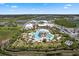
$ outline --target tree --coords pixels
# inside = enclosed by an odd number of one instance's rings
[[[68,20],[61,18],[62,19],[55,20],[55,23],[59,25],[64,26],[68,28],[72,28],[76,27],[76,24],[69,20]]]

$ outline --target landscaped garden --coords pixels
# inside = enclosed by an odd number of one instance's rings
[[[16,54],[20,52],[29,51],[36,51],[36,53],[43,51],[43,53],[45,52],[46,54],[48,50],[51,54],[51,51],[53,51],[52,53],[55,51],[62,50],[66,50],[70,49],[68,50],[77,49],[78,47],[78,41],[75,40],[75,38],[71,38],[68,34],[61,32],[60,31],[57,27],[53,26],[48,26],[51,22],[51,21],[47,23],[46,22],[44,26],[43,23],[45,22],[40,22],[38,23],[43,24],[38,26],[37,25],[38,21],[37,23],[32,22],[34,23],[31,22],[32,25],[24,27],[23,25],[23,27],[18,25],[17,22],[8,20],[8,22],[7,26],[1,26],[0,29],[0,54],[2,55],[6,54],[4,55],[9,55],[12,53],[16,53]],[[64,19],[64,21],[61,17],[61,19],[57,20],[59,19],[55,20],[56,25],[57,24],[68,28],[74,28],[76,27],[75,23],[73,23],[69,21]],[[26,19],[28,18],[26,17],[27,18],[20,17],[25,20]],[[29,21],[25,24],[28,25],[27,23],[31,21]],[[51,55],[49,54],[48,54],[46,55]],[[10,54],[8,54],[9,52]]]
[[[70,40],[71,39],[67,34],[61,33],[60,32],[56,32],[56,29],[54,28],[54,30],[53,29],[51,31],[52,34],[54,34],[55,37],[51,40],[49,41],[44,40],[42,42],[34,41],[34,39],[32,40],[27,39],[28,37],[27,37],[27,33],[29,33],[35,31],[35,30],[31,30],[31,31],[30,30],[23,30],[23,31],[21,30],[20,35],[18,35],[18,33],[16,33],[16,35],[13,36],[12,39],[10,40],[9,45],[5,49],[10,51],[27,51],[27,50],[41,50],[42,49],[42,50],[50,50],[51,49],[65,48],[65,47],[67,48],[66,46],[63,45],[67,45],[65,44],[65,40]],[[23,38],[24,33],[26,34],[26,37],[25,38]],[[61,38],[59,40],[58,37],[60,37],[61,36]],[[73,42],[76,42],[76,41],[73,41]],[[54,30],[55,30],[55,31]],[[63,43],[62,43],[63,42]]]

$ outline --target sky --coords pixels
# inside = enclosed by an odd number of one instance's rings
[[[0,3],[0,14],[79,14],[79,3]]]

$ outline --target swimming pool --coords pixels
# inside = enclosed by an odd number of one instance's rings
[[[33,33],[32,31],[33,37],[36,41],[37,41],[41,39],[41,38],[45,38],[47,40],[52,40],[54,37],[55,36],[48,31],[50,30],[44,29],[37,29],[39,30],[35,30],[37,31]]]

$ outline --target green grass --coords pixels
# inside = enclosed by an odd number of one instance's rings
[[[20,27],[0,27],[0,40],[10,39],[12,36],[13,35],[20,30]]]
[[[68,28],[72,28],[76,27],[76,24],[69,20],[66,20],[62,18],[58,20],[55,20],[55,23],[59,25],[64,26]]]
[[[79,26],[79,21],[74,21],[74,23],[75,23],[78,28]]]

